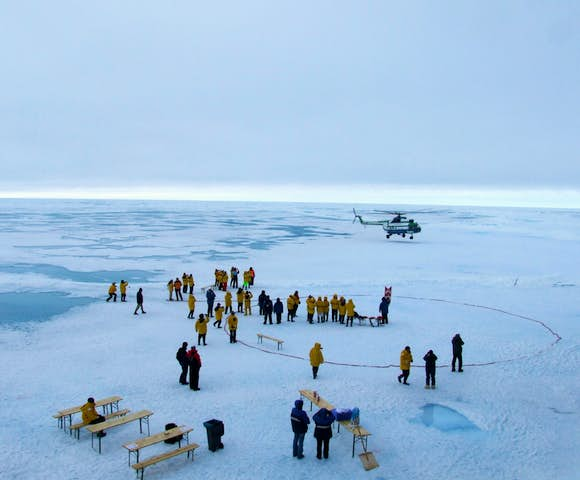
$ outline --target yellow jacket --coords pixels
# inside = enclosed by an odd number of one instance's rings
[[[232,305],[232,296],[231,292],[227,291],[225,294],[224,299],[226,308],[227,307],[231,307]]]
[[[287,307],[288,311],[292,311],[295,305],[295,299],[293,295],[290,295],[287,299]]]
[[[329,311],[329,305],[330,305],[328,300],[327,297],[324,297],[323,302],[323,310],[321,310],[325,313],[328,313]]]
[[[339,300],[336,294],[335,294],[330,301],[330,305],[332,309],[333,310],[338,310]]]
[[[253,297],[253,295],[249,290],[245,292],[244,299],[244,304],[247,306],[251,305],[251,301]]]
[[[128,285],[128,282],[122,281],[120,283],[120,290],[121,294],[126,294],[126,290]]]
[[[400,357],[400,369],[403,370],[410,370],[411,364],[413,360],[412,354],[411,354],[410,350],[405,349],[401,352]]]
[[[188,306],[190,310],[195,310],[196,299],[194,295],[192,294],[190,294],[188,298]]]
[[[316,310],[319,314],[323,312],[324,310],[324,303],[321,297],[318,297],[317,301],[316,299]]]
[[[207,320],[205,317],[202,319],[198,319],[195,325],[195,331],[200,334],[206,334],[207,332]]]
[[[237,316],[233,314],[233,313],[228,316],[227,321],[228,325],[228,329],[231,331],[237,330],[238,322]]]
[[[306,301],[307,313],[309,314],[313,314],[315,311],[316,301],[314,298],[314,297],[309,296]]]
[[[310,350],[310,361],[311,365],[317,367],[324,363],[324,360],[322,352],[322,348],[320,343],[315,343],[314,347]]]
[[[245,291],[241,290],[236,293],[237,302],[239,303],[243,303],[244,297],[244,292]]]
[[[99,414],[96,412],[95,403],[87,402],[81,408],[82,415],[82,419],[84,423],[89,423],[99,417]]]
[[[345,315],[346,311],[346,302],[345,304],[339,303],[338,307],[338,311],[339,315]]]
[[[116,293],[117,288],[115,284],[111,284],[111,286],[109,288],[108,293],[111,294]]]
[[[224,310],[225,310],[223,306],[220,306],[215,308],[215,317],[216,321],[221,321],[223,317]]]
[[[346,315],[350,317],[354,316],[355,305],[354,304],[352,300],[353,299],[349,299],[346,304]]]

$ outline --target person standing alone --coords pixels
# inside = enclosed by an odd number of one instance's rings
[[[423,358],[425,362],[426,380],[425,388],[427,389],[432,388],[430,389],[435,389],[435,381],[436,365],[436,361],[438,357],[434,354],[433,350],[429,350]]]
[[[138,310],[141,309],[141,313],[145,314],[146,313],[143,308],[143,304],[144,300],[143,295],[142,288],[139,288],[138,293],[137,291],[136,298],[137,306],[134,312],[134,316],[138,314]]]
[[[312,368],[313,379],[317,378],[319,367],[324,362],[324,358],[322,352],[322,347],[320,343],[315,343],[313,347],[310,351],[310,361]]]
[[[401,352],[400,357],[400,368],[402,373],[397,377],[400,384],[403,378],[403,384],[408,385],[407,380],[409,376],[410,372],[411,363],[413,359],[410,347],[406,346]]]
[[[462,365],[462,348],[464,343],[459,333],[458,333],[453,337],[452,342],[453,355],[452,362],[452,372],[456,371],[455,366],[458,360],[458,372],[463,372]]]

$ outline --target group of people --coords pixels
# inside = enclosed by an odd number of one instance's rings
[[[436,362],[438,358],[433,350],[429,350],[423,357],[425,364],[425,372],[426,376],[425,385],[425,389],[436,389],[435,377],[436,373]],[[405,346],[400,355],[400,365],[401,373],[397,378],[399,383],[410,385],[407,381],[410,373],[411,363],[413,362],[413,358],[410,346]],[[453,353],[452,362],[452,372],[463,372],[462,351],[464,342],[458,332],[451,340]],[[456,363],[459,368],[456,370]]]
[[[332,424],[335,419],[332,412],[325,408],[322,408],[313,415],[312,419],[315,423],[314,436],[317,442],[316,449],[316,455],[317,459],[329,459],[329,444],[332,437]],[[293,443],[293,456],[300,459],[304,458],[303,448],[305,436],[308,430],[310,422],[308,415],[303,409],[303,400],[299,399],[294,402],[294,407],[291,412],[290,418],[291,422],[292,430],[294,434]]]
[[[188,343],[184,341],[176,354],[176,358],[180,365],[182,370],[179,380],[180,384],[185,385],[189,385],[191,390],[200,391],[199,382],[199,374],[202,364],[200,355],[195,346],[193,346],[187,351]],[[188,371],[189,373],[189,382],[187,381]]]
[[[179,276],[174,279],[170,279],[167,285],[169,296],[169,301],[173,301],[173,295],[175,292],[175,301],[183,301],[183,297],[182,293],[186,293],[189,291],[190,296],[193,292],[195,284],[194,279],[192,274],[188,274],[184,272],[180,281]]]
[[[143,289],[140,287],[136,294],[136,301],[137,305],[134,312],[134,315],[138,315],[138,311],[141,310],[141,313],[145,314],[146,313],[143,308]],[[112,282],[108,290],[108,297],[105,302],[109,302],[112,299],[115,303],[117,300],[117,289],[116,282]],[[121,297],[121,302],[126,302],[126,297],[127,289],[129,285],[125,280],[121,280],[119,286],[120,293]]]
[[[229,276],[226,270],[216,268],[214,272],[215,280],[214,287],[218,289],[218,290],[227,291],[229,278],[229,288],[239,288],[238,281],[240,272],[238,268],[234,266],[231,266]],[[242,287],[245,291],[254,285],[255,272],[252,266],[250,268],[242,273],[243,283]]]

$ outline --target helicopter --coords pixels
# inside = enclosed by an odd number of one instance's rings
[[[357,220],[364,225],[380,225],[386,233],[386,237],[387,239],[394,235],[399,235],[405,238],[408,234],[410,239],[414,239],[414,234],[421,232],[421,228],[419,224],[412,219],[407,219],[403,212],[384,212],[395,216],[390,220],[385,219],[383,220],[364,220],[360,214],[357,214],[356,210],[353,207],[353,212],[354,216],[353,223]]]

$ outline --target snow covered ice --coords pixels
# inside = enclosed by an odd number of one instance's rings
[[[152,410],[151,433],[162,431],[169,421],[194,427],[189,440],[200,444],[192,464],[179,456],[145,470],[146,479],[226,478],[411,479],[578,479],[580,362],[579,323],[580,212],[576,210],[434,207],[414,216],[424,230],[413,239],[386,238],[381,228],[352,224],[352,205],[245,203],[1,200],[0,323],[2,479],[133,479],[122,444],[139,438],[139,428],[134,423],[108,431],[101,456],[91,448],[90,435],[83,430],[79,441],[58,429],[53,413],[84,402],[88,396],[122,395],[121,408]],[[254,304],[261,289],[285,302],[288,295],[298,289],[302,301],[296,322],[265,326],[255,310],[251,317],[239,316],[238,344],[230,344],[225,332],[209,326],[206,347],[200,346],[202,362],[199,393],[177,383],[180,371],[174,355],[183,340],[195,345],[194,321],[187,319],[187,302],[167,302],[166,282],[185,272],[195,275],[196,316],[205,309],[202,287],[212,284],[215,268],[255,268]],[[362,425],[372,433],[368,445],[381,467],[367,472],[351,454],[352,436],[341,429],[331,440],[329,460],[316,460],[312,425],[304,444],[305,459],[293,459],[289,413],[300,389],[312,389],[338,407],[359,407]],[[332,323],[307,325],[304,299],[309,295],[352,297],[358,313],[375,317],[385,285],[394,286],[389,325],[377,329],[355,323],[353,329]],[[209,452],[203,422],[215,418],[225,422],[224,450]],[[438,355],[437,390],[426,390],[422,357],[431,348]],[[397,383],[399,352],[410,344],[414,357],[408,388]],[[451,373],[451,338],[458,331],[464,340],[464,373]],[[104,302],[110,282],[129,281],[128,303]],[[322,343],[326,361],[313,381],[307,354],[315,342]],[[133,316],[137,288],[143,287],[146,315]],[[285,340],[280,353],[273,342],[256,343],[258,331]],[[143,458],[164,451],[164,444],[143,450]]]

